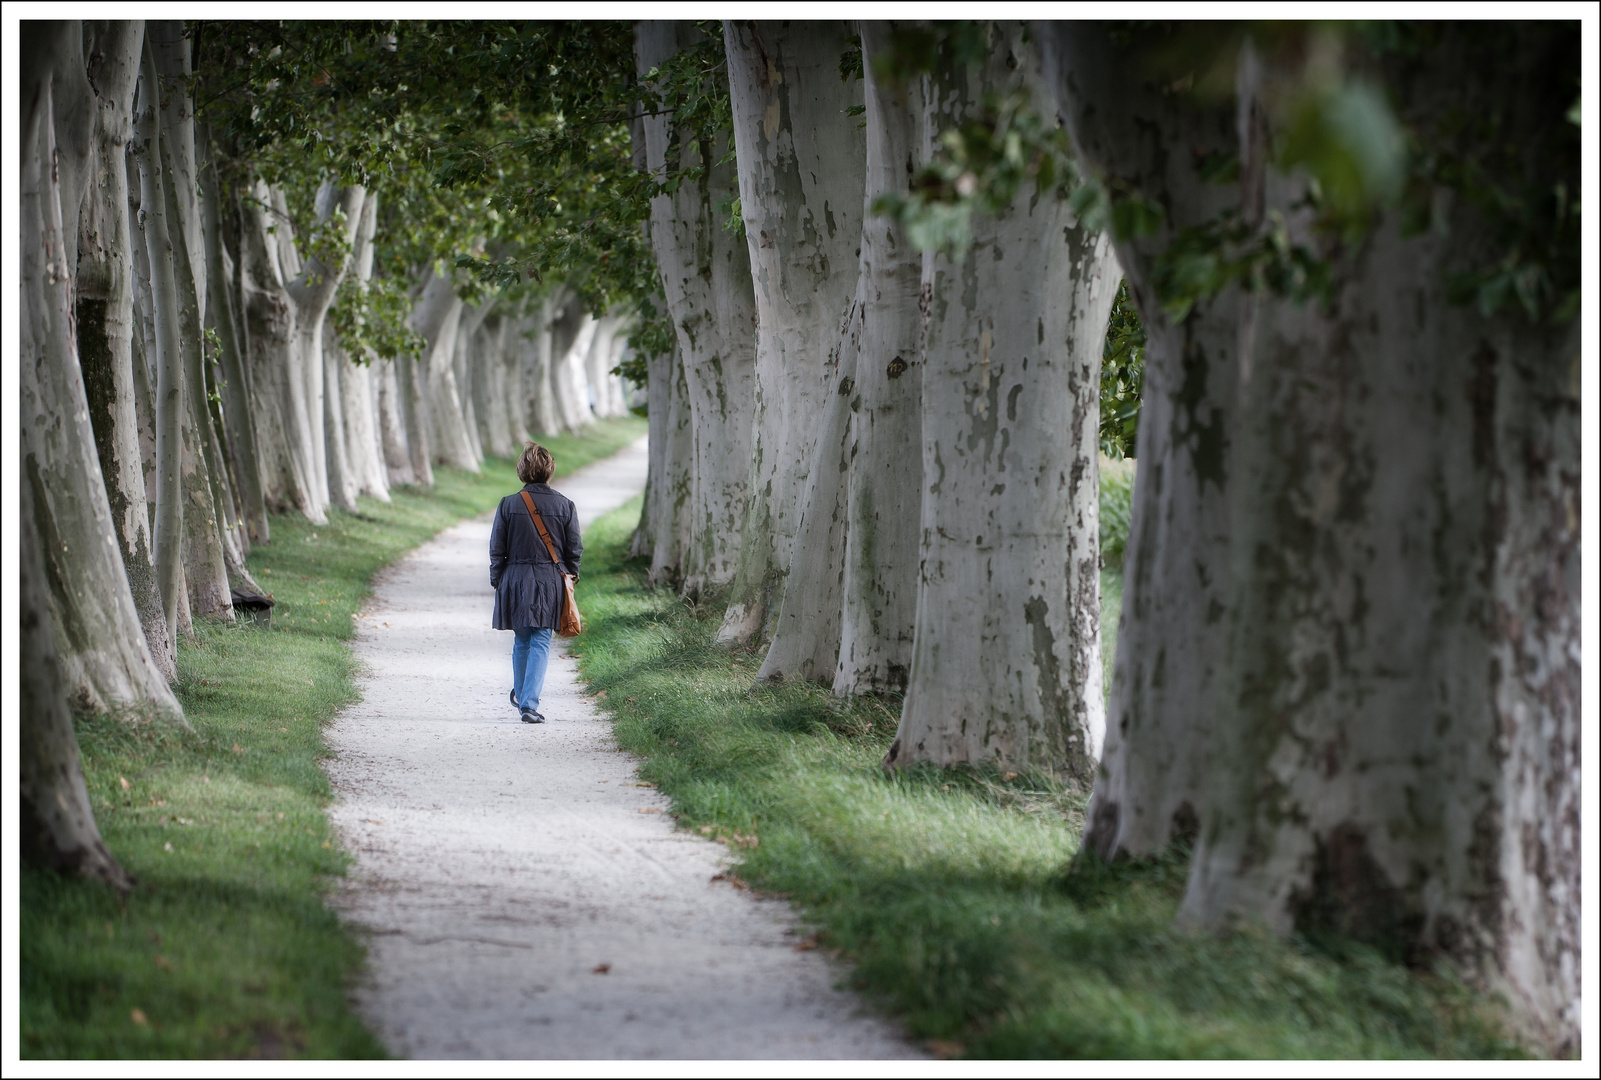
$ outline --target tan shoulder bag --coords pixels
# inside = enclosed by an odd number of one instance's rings
[[[555,632],[562,637],[576,637],[582,632],[581,619],[575,596],[575,577],[565,571],[555,546],[529,493],[525,490],[520,493],[530,514],[535,526],[564,582],[564,591],[558,627]]]

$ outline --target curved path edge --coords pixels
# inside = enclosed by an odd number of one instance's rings
[[[617,749],[608,719],[582,697],[575,661],[555,644],[542,709],[551,723],[524,726],[507,700],[511,634],[489,628],[488,515],[452,527],[379,573],[354,641],[363,700],[338,714],[330,728],[333,823],[356,863],[332,900],[343,916],[366,931],[368,966],[354,993],[357,1011],[392,1052],[405,1057],[483,1059],[762,1059],[923,1057],[920,1051],[836,984],[842,972],[816,951],[796,951],[795,918],[786,902],[759,899],[713,880],[726,865],[720,845],[673,829],[665,798],[635,779],[637,759]],[[643,440],[554,484],[577,504],[584,527],[643,490],[647,457]]]

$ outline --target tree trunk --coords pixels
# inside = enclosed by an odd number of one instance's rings
[[[20,708],[19,738],[20,854],[23,863],[101,881],[125,894],[133,882],[102,842],[84,780],[72,718],[67,702],[67,687],[57,655],[46,582],[47,572],[41,553],[32,487],[25,483],[21,490],[20,571],[18,580]]]
[[[342,395],[339,399],[349,474],[356,495],[370,495],[386,503],[391,501],[378,415],[378,395],[374,385],[374,358],[343,355],[339,370]],[[369,191],[363,201],[352,258],[352,271],[364,288],[372,280],[376,226],[377,195]]]
[[[672,193],[658,196],[651,203],[651,240],[661,272],[666,302],[675,324],[691,412],[694,449],[690,511],[691,539],[684,553],[682,587],[689,596],[732,582],[738,564],[751,458],[751,418],[753,414],[756,316],[748,245],[722,227],[728,202],[739,195],[737,169],[722,161],[727,149],[723,140],[702,144],[690,129],[675,126],[664,116],[642,118],[650,170],[660,174],[670,162],[676,170],[700,169],[699,177],[685,179]],[[641,75],[698,39],[699,32],[685,22],[646,22],[638,25],[636,52]]]
[[[432,451],[431,463],[445,464],[477,473],[479,466],[466,433],[463,410],[453,368],[455,340],[463,305],[449,276],[438,276],[430,267],[426,282],[413,310],[411,327],[428,342],[413,377],[413,392],[426,395],[426,415],[428,422],[428,446]],[[413,446],[415,468],[416,439]],[[429,468],[428,483],[433,482]]]
[[[974,247],[958,262],[939,254],[926,257],[923,284],[930,305],[924,352],[922,566],[912,670],[897,736],[885,765],[979,763],[1065,775],[1089,788],[1104,731],[1099,630],[1098,479],[1099,365],[1106,327],[1120,277],[1108,237],[1084,230],[1051,192],[1028,192],[995,217],[974,218]],[[930,77],[924,128],[925,147],[983,107],[984,97],[1032,84],[1030,58],[1012,28],[991,25],[991,44],[982,70],[943,70]]]
[[[1449,275],[1502,257],[1504,239],[1468,198],[1449,205],[1447,229],[1408,238],[1398,212],[1385,213],[1365,241],[1330,250],[1335,291],[1330,304],[1298,306],[1265,294],[1247,336],[1240,409],[1254,420],[1237,435],[1230,648],[1215,721],[1209,795],[1181,919],[1214,928],[1242,916],[1277,930],[1349,934],[1399,958],[1441,953],[1506,996],[1533,1037],[1558,1054],[1579,1050],[1580,958],[1580,326],[1529,322],[1517,307],[1494,317],[1447,302]],[[1436,132],[1459,116],[1500,114],[1537,174],[1555,173],[1579,60],[1577,35],[1554,24],[1487,28],[1449,25],[1430,44],[1422,69],[1389,79],[1409,129]],[[1268,202],[1294,225],[1295,184],[1267,185]],[[1461,69],[1482,72],[1471,86],[1450,80]],[[1265,157],[1247,142],[1241,161]]]
[[[863,219],[861,343],[854,392],[860,403],[854,411],[848,492],[839,655],[833,690],[840,695],[905,690],[911,665],[918,585],[919,532],[922,494],[922,258],[892,218],[868,214]],[[910,177],[921,162],[922,81],[899,86],[881,85],[870,77],[864,87],[866,109],[867,203],[889,191],[907,192]],[[863,72],[871,72],[872,57],[887,49],[891,23],[862,22]]]
[[[146,641],[155,664],[169,683],[177,681],[175,659],[156,575],[136,407],[134,381],[132,247],[129,224],[126,148],[132,137],[133,104],[143,45],[142,21],[85,23],[85,47],[89,56],[88,77],[95,94],[94,149],[78,231],[78,266],[75,302],[79,355],[88,407],[117,542]]]
[[[649,580],[653,586],[677,583],[681,578],[684,553],[692,542],[691,510],[694,479],[694,436],[689,391],[677,343],[671,353],[651,358],[647,385],[650,459],[645,502],[640,523],[630,552],[633,557],[650,556]]]
[[[222,464],[208,400],[203,316],[206,293],[192,116],[184,83],[188,73],[188,45],[179,23],[153,23],[145,44],[153,59],[158,110],[159,139],[153,145],[159,155],[165,201],[167,244],[147,243],[146,250],[153,261],[170,262],[175,288],[178,346],[182,365],[180,481],[183,503],[183,572],[191,614],[230,621],[234,618],[224,538],[228,497],[218,489]],[[152,281],[159,277],[153,265]]]
[[[558,430],[551,375],[556,349],[556,339],[559,335],[558,326],[565,316],[569,295],[564,287],[558,286],[554,291],[541,299],[535,327],[530,331],[530,348],[525,354],[524,384],[525,392],[525,413],[531,434],[555,434]]]
[[[65,229],[60,205],[63,189],[82,192],[86,185],[81,174],[60,182],[78,164],[73,155],[56,153],[53,83],[62,85],[70,98],[89,97],[78,23],[24,22],[22,40],[20,225],[19,390],[23,484],[28,488],[52,616],[52,630],[70,700],[79,708],[151,707],[181,716],[181,710],[147,645],[117,543],[78,361],[69,270],[77,264],[78,219]],[[92,118],[87,106],[60,117],[64,122],[88,125]],[[79,131],[72,138],[88,147],[91,135]]]
[[[237,202],[231,192],[226,194],[213,163],[208,159],[204,172],[207,194],[202,205],[208,272],[208,307],[221,344],[218,381],[226,423],[223,432],[246,545],[270,542],[270,531],[263,491],[256,429],[245,359],[244,326],[238,272],[239,231]]]
[[[479,384],[485,381],[486,376],[483,370],[484,358],[480,348],[479,332],[494,307],[494,298],[490,297],[480,304],[463,306],[453,351],[453,370],[462,407],[464,433],[475,461],[481,462],[485,454],[481,436],[478,404]]]
[[[338,265],[330,266],[315,252],[284,287],[295,308],[295,344],[290,356],[294,362],[288,381],[290,393],[289,408],[301,433],[290,447],[302,457],[300,468],[310,487],[303,511],[311,521],[323,524],[330,499],[327,438],[326,367],[323,329],[326,315],[351,260],[342,257]],[[353,248],[366,190],[358,185],[341,189],[326,181],[318,192],[315,209],[319,228],[340,228],[346,249]],[[287,234],[281,234],[280,245],[292,245]],[[335,226],[336,209],[342,213],[343,221]]]
[[[801,504],[824,405],[833,391],[831,353],[835,350],[858,280],[866,151],[859,122],[847,110],[862,103],[861,85],[838,78],[839,60],[854,30],[848,22],[726,23],[725,30],[741,204],[753,277],[758,324],[753,445],[739,569],[718,640],[729,644],[769,637],[781,606],[801,512]]]
[[[413,466],[413,459],[407,427],[407,401],[400,377],[401,358],[377,361],[378,369],[375,373],[379,427],[385,473],[389,486],[420,484]]]
[[[323,330],[324,388],[324,430],[330,503],[347,512],[354,513],[359,492],[348,456],[348,437],[345,426],[345,400],[351,390],[344,385],[344,374],[352,366],[331,323],[325,320]]]
[[[588,404],[586,366],[588,356],[600,327],[598,321],[586,312],[582,314],[577,334],[570,347],[554,360],[551,373],[552,393],[559,431],[575,433],[594,419]]]
[[[481,324],[475,337],[473,352],[478,358],[472,389],[480,446],[485,454],[501,457],[510,457],[516,444],[511,433],[511,421],[507,406],[511,400],[506,359],[508,341],[515,319],[507,313],[497,312],[487,316]]]
[[[155,100],[159,95],[151,51],[146,41],[138,98],[135,155],[140,175],[141,199],[140,216],[145,237],[144,250],[148,259],[153,338],[156,446],[154,533],[157,579],[163,600],[165,619],[170,631],[177,631],[177,607],[181,581],[184,516],[182,466],[184,410],[178,291],[167,212],[166,183],[159,146],[160,133]]]
[[[1043,67],[1081,162],[1109,181],[1132,186],[1165,212],[1154,235],[1119,241],[1116,249],[1147,334],[1132,521],[1126,549],[1124,595],[1100,773],[1089,809],[1085,846],[1102,857],[1155,855],[1195,835],[1208,766],[1212,709],[1226,641],[1228,586],[1230,435],[1234,426],[1241,292],[1236,286],[1200,303],[1179,323],[1165,315],[1154,286],[1157,260],[1182,229],[1196,227],[1241,204],[1238,185],[1209,183],[1198,173],[1201,164],[1236,152],[1235,110],[1161,87],[1138,50],[1117,44],[1099,24],[1054,22],[1034,26]]]
[[[778,680],[791,677],[818,682],[832,682],[838,660],[844,558],[853,408],[861,407],[854,385],[858,367],[863,299],[860,280],[857,299],[847,317],[830,374],[836,391],[822,402],[821,423],[811,455],[813,463],[807,478],[796,541],[773,638],[758,674],[759,679]]]

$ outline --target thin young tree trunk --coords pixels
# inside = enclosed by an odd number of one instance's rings
[[[88,75],[95,94],[94,154],[78,229],[78,268],[75,301],[79,355],[89,411],[116,536],[135,605],[152,658],[169,683],[177,680],[175,659],[156,575],[135,396],[134,373],[132,247],[129,223],[126,148],[132,137],[133,106],[143,42],[142,21],[85,23]]]
[[[52,628],[70,701],[79,708],[152,707],[181,717],[181,710],[148,647],[117,543],[77,355],[70,271],[77,263],[78,218],[65,228],[61,203],[63,190],[82,192],[86,185],[83,175],[63,177],[88,162],[57,152],[56,122],[89,125],[91,118],[79,23],[27,22],[23,25],[21,82],[20,305],[18,309],[22,482],[28,489],[31,527],[37,528],[43,569],[34,582],[48,589]],[[55,113],[54,84],[82,107]],[[72,140],[90,146],[90,132],[76,132]]]
[[[847,110],[862,104],[860,83],[839,78],[839,59],[854,31],[849,22],[727,22],[725,29],[740,197],[759,316],[751,464],[738,570],[718,641],[740,643],[769,638],[782,603],[823,404],[834,391],[830,359],[858,280],[865,173],[865,145],[859,122]]]
[[[18,833],[22,863],[101,881],[125,894],[133,882],[102,841],[84,780],[71,713],[67,701],[67,686],[56,651],[44,561],[41,556],[32,487],[24,483],[21,494],[20,563],[18,585],[20,699],[18,757],[20,817]]]
[[[667,306],[675,325],[691,410],[694,445],[690,542],[683,554],[682,589],[691,596],[731,583],[739,564],[742,527],[750,475],[756,315],[748,245],[723,227],[728,202],[739,195],[737,167],[724,161],[726,141],[699,142],[691,130],[676,126],[665,116],[645,116],[642,121],[650,171],[699,169],[699,175],[680,184],[673,193],[656,196],[651,205],[651,240],[661,272]],[[636,51],[639,73],[644,74],[699,38],[699,32],[684,22],[646,22],[638,25]]]
[[[929,254],[922,279],[930,310],[924,349],[922,563],[912,670],[897,736],[885,759],[886,766],[981,764],[1059,774],[1090,787],[1104,729],[1099,630],[1098,473],[1099,367],[1106,326],[1120,277],[1108,237],[1083,229],[1053,192],[1024,192],[1001,214],[973,220],[974,247],[960,261]],[[923,130],[926,148],[944,131],[971,118],[987,97],[1034,84],[1017,27],[991,25],[987,59],[979,71],[958,66],[931,75]]]
[[[861,403],[855,408],[849,476],[839,656],[832,689],[839,695],[905,690],[911,666],[918,586],[922,473],[922,258],[890,216],[864,214],[861,265],[863,311],[855,394]],[[905,192],[921,159],[922,81],[884,85],[869,75],[865,87],[868,206],[882,193]],[[887,49],[894,24],[863,21],[861,29],[864,72],[872,72],[872,58]]]
[[[1035,36],[1044,70],[1080,160],[1095,174],[1133,186],[1165,214],[1153,234],[1119,241],[1116,250],[1147,334],[1135,487],[1106,742],[1089,813],[1084,847],[1104,858],[1160,855],[1173,841],[1194,839],[1208,768],[1212,709],[1226,641],[1229,564],[1230,441],[1235,428],[1239,325],[1244,301],[1236,286],[1198,304],[1179,322],[1163,311],[1154,286],[1157,260],[1182,230],[1201,225],[1242,204],[1239,185],[1211,183],[1200,175],[1200,165],[1234,154],[1238,146],[1234,108],[1160,86],[1143,57],[1098,23],[1036,23]]]

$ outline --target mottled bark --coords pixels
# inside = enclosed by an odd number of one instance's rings
[[[1147,334],[1135,487],[1106,742],[1088,816],[1086,847],[1109,859],[1119,854],[1142,856],[1163,853],[1174,838],[1193,839],[1206,776],[1212,708],[1226,640],[1229,524],[1229,469],[1242,298],[1236,287],[1201,302],[1179,323],[1164,313],[1154,287],[1157,260],[1181,230],[1203,224],[1240,203],[1239,185],[1207,183],[1199,174],[1200,165],[1237,150],[1235,109],[1186,92],[1172,93],[1134,46],[1115,44],[1107,28],[1098,24],[1059,22],[1034,26],[1043,69],[1082,164],[1118,191],[1136,190],[1163,210],[1163,219],[1152,235],[1117,241],[1117,253]]]
[[[723,227],[728,203],[739,195],[736,166],[722,162],[728,146],[721,140],[705,144],[663,115],[642,117],[649,168],[658,173],[670,162],[675,169],[702,169],[696,178],[686,178],[673,193],[657,196],[651,203],[651,239],[661,273],[666,304],[675,325],[691,409],[694,446],[690,514],[692,539],[683,554],[682,588],[691,595],[732,582],[738,564],[751,461],[751,419],[753,415],[756,317],[748,245]],[[697,39],[698,31],[685,22],[644,22],[637,27],[636,58],[642,75]]]
[[[974,217],[972,250],[960,259],[926,256],[923,282],[930,308],[924,347],[921,575],[912,670],[897,736],[885,765],[981,763],[1060,774],[1089,787],[1104,730],[1099,629],[1098,442],[1100,354],[1120,275],[1108,237],[1085,230],[1050,192],[1024,191],[996,217]],[[991,42],[983,68],[935,71],[926,94],[925,148],[943,131],[970,118],[988,94],[1006,94],[1028,76],[1032,61],[1015,26],[990,26]]]
[[[401,359],[385,359],[375,362],[376,368],[372,377],[376,385],[377,412],[384,470],[390,487],[418,483],[412,464],[412,457],[406,424],[406,403],[399,374]]]
[[[421,358],[417,362],[409,392],[426,397],[426,405],[417,409],[419,422],[426,416],[427,446],[431,453],[431,463],[445,464],[473,472],[480,470],[466,431],[464,415],[453,366],[455,343],[463,306],[449,275],[440,276],[430,267],[422,290],[413,309],[412,327],[427,343]],[[413,439],[413,467],[421,474],[416,459],[418,440]],[[408,415],[408,430],[413,426]]]
[[[864,215],[861,259],[862,309],[849,472],[839,654],[833,690],[840,695],[905,690],[911,666],[919,572],[919,545],[922,487],[922,258],[890,216]],[[864,89],[866,112],[867,203],[886,192],[904,192],[921,161],[922,82],[882,84],[870,78]],[[865,71],[872,72],[872,58],[886,48],[892,24],[864,21],[861,28]]]
[[[19,533],[18,622],[19,721],[18,764],[20,814],[18,835],[22,863],[101,881],[125,893],[133,882],[102,842],[84,780],[64,676],[58,659],[32,489],[24,483],[21,491],[22,509]]]
[[[338,369],[342,394],[337,400],[340,408],[349,481],[354,487],[356,495],[369,495],[385,502],[390,502],[388,473],[385,467],[373,358],[355,357],[342,352]],[[369,190],[363,201],[355,238],[351,271],[365,285],[370,282],[373,273],[376,227],[377,195]]]
[[[132,245],[130,234],[126,148],[133,135],[133,107],[143,41],[142,21],[85,23],[84,31],[88,78],[94,92],[93,151],[78,227],[78,265],[75,298],[79,358],[89,412],[116,537],[134,602],[153,660],[170,683],[178,676],[156,571],[135,398]]]
[[[239,230],[237,199],[225,189],[210,159],[202,170],[207,193],[202,208],[208,272],[208,322],[214,324],[221,345],[217,377],[225,423],[222,429],[245,545],[270,542],[270,530],[262,483],[254,412],[251,407],[248,371],[245,359],[245,333],[238,270]]]
[[[156,74],[148,42],[145,47],[136,108],[136,137],[132,151],[139,170],[141,195],[140,217],[150,288],[154,381],[154,412],[156,433],[154,503],[155,564],[169,633],[177,631],[185,514],[182,479],[184,408],[183,364],[180,342],[179,289],[174,262],[165,188],[167,181],[159,146],[161,134],[154,100],[158,94]]]
[[[855,389],[864,300],[859,283],[858,295],[845,320],[830,368],[835,392],[821,402],[821,415],[801,504],[800,517],[785,590],[770,644],[757,678],[779,680],[790,677],[832,683],[838,659],[844,559],[846,546],[848,478],[852,454],[851,437],[853,410],[861,405]]]
[[[695,442],[688,386],[681,357],[676,344],[672,353],[651,358],[647,383],[650,461],[648,482],[640,521],[630,555],[650,557],[649,581],[654,585],[676,584],[681,579],[684,554],[692,542],[691,515]]]
[[[1578,1051],[1580,976],[1579,326],[1530,322],[1516,306],[1493,316],[1446,300],[1450,276],[1501,258],[1502,234],[1468,198],[1446,203],[1447,228],[1409,237],[1397,212],[1384,213],[1362,243],[1326,246],[1336,289],[1327,306],[1261,296],[1241,374],[1241,412],[1254,418],[1237,436],[1228,663],[1215,714],[1210,784],[1181,920],[1215,928],[1242,916],[1281,931],[1338,931],[1401,957],[1443,954],[1505,996],[1530,1033],[1555,1052]],[[1555,173],[1579,60],[1578,34],[1557,24],[1446,25],[1416,63],[1390,59],[1383,70],[1407,124],[1437,134],[1452,117],[1499,112],[1535,177]],[[1268,184],[1266,201],[1295,227],[1296,184]],[[1481,73],[1470,86],[1451,81],[1461,69]]]
[[[79,24],[28,21],[23,24],[20,115],[21,155],[18,336],[19,342],[18,389],[21,426],[21,483],[27,488],[44,568],[35,581],[47,590],[54,637],[69,698],[78,708],[152,707],[181,716],[181,710],[148,648],[117,544],[78,359],[70,271],[77,263],[78,220],[75,213],[70,230],[63,225],[62,190],[82,192],[86,184],[81,172],[63,186],[61,177],[89,161],[57,153],[56,123],[92,124]],[[83,108],[53,113],[55,85],[86,103]],[[72,138],[87,149],[92,133],[80,130]]]
[[[565,352],[553,355],[551,374],[552,393],[558,429],[563,432],[575,432],[594,421],[594,417],[588,403],[586,365],[588,357],[600,328],[600,323],[585,311],[581,318],[576,337]]]
[[[725,32],[740,195],[758,318],[751,468],[742,532],[740,564],[718,640],[729,644],[769,638],[781,606],[801,514],[801,505],[824,405],[834,392],[831,358],[858,280],[866,154],[860,122],[846,110],[862,104],[860,81],[842,81],[837,68],[855,28],[847,22],[727,22]]]

